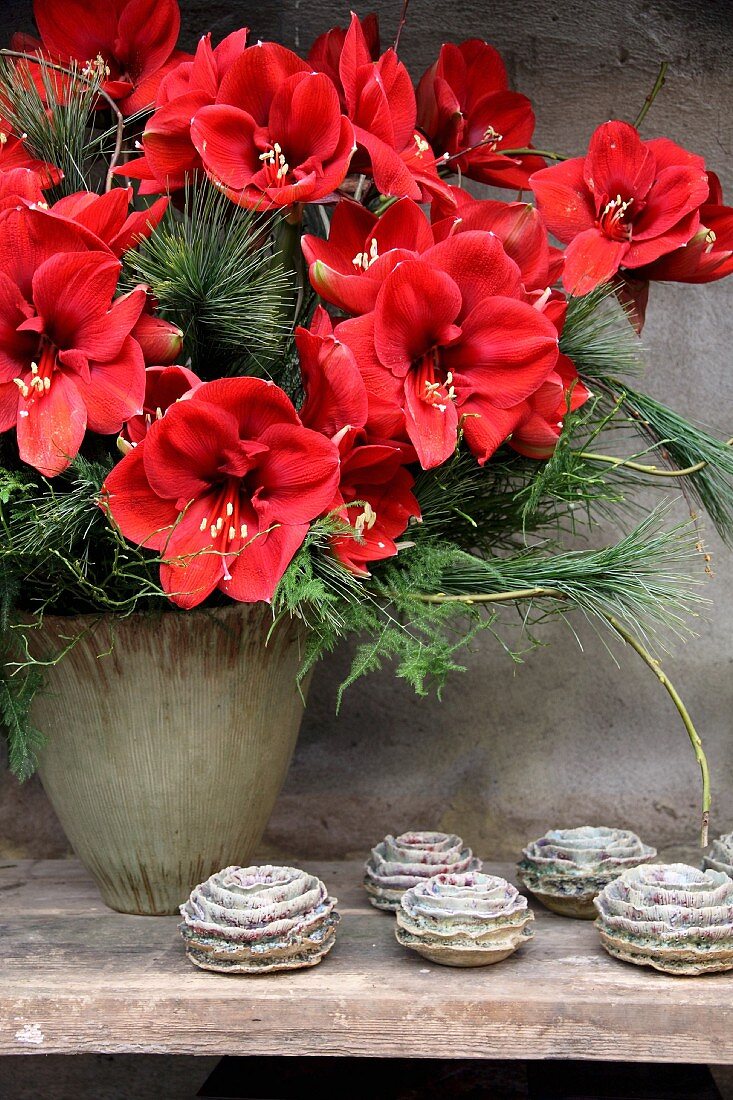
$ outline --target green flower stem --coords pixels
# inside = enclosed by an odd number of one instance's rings
[[[708,843],[709,819],[711,800],[709,768],[701,739],[679,694],[661,667],[659,663],[629,631],[613,616],[607,616],[609,624],[626,643],[631,646],[652,671],[670,696],[683,721],[692,745],[695,756],[701,770],[702,782],[701,847],[706,847]]]
[[[699,472],[707,466],[708,462],[704,460],[682,469],[662,469],[654,465],[641,464],[631,460],[619,457],[597,453],[580,451],[577,455],[586,460],[611,464],[615,467],[625,467],[650,476],[673,478],[689,476]],[[726,446],[733,445],[733,438],[726,440]]]
[[[665,61],[660,64],[656,80],[650,93],[647,97],[633,125],[638,130],[641,125],[658,94],[664,86],[666,74],[669,63]]]
[[[125,121],[123,114],[113,99],[100,87],[98,91],[99,96],[105,100],[116,118],[116,133],[115,146],[108,167],[105,184],[105,192],[109,192],[114,185],[114,172],[122,152]],[[41,65],[45,68],[65,74],[74,79],[82,80],[90,84],[94,83],[93,79],[80,72],[76,72],[65,67],[51,62],[42,57],[27,53],[8,49],[0,49],[0,56],[24,60]]]
[[[502,155],[510,157],[534,155],[556,161],[564,161],[571,159],[569,156],[552,151],[527,147],[515,149],[496,149]]]
[[[613,615],[603,615],[610,626],[643,660],[668,692],[682,720],[691,742],[696,759],[700,767],[702,778],[701,846],[706,848],[708,841],[709,819],[711,800],[709,768],[701,739],[679,694],[659,663],[632,633],[627,630]],[[517,601],[538,598],[566,599],[566,595],[557,589],[536,587],[486,594],[464,595],[438,594],[421,594],[417,597],[420,601],[430,603],[457,603],[469,606],[480,603],[493,603]]]

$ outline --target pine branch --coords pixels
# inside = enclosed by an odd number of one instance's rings
[[[273,258],[268,221],[260,214],[239,209],[207,182],[191,183],[184,194],[184,209],[181,214],[171,206],[153,235],[125,257],[128,282],[147,282],[156,298],[162,314],[184,330],[185,354],[191,358],[193,369],[205,379],[237,373],[264,373],[280,353],[288,329],[283,320],[283,304],[291,295],[289,279]]]
[[[560,350],[571,358],[580,374],[591,383],[596,379],[604,379],[610,375],[617,377],[634,376],[640,374],[643,368],[643,347],[630,323],[628,313],[620,303],[611,287],[602,286],[582,297],[570,298],[565,322],[560,339]]]
[[[15,132],[23,135],[26,146],[34,156],[61,169],[64,177],[57,186],[48,190],[49,198],[53,200],[83,189],[94,189],[92,175],[100,157],[109,159],[107,170],[107,190],[112,186],[111,171],[121,148],[123,115],[102,89],[103,74],[99,68],[82,71],[76,63],[68,69],[32,55],[4,50],[0,52],[0,83],[4,104],[3,111]],[[107,99],[117,115],[116,139],[113,153],[108,152],[108,134],[95,135],[96,109],[100,96]],[[40,73],[43,95],[31,78],[28,67],[32,64],[36,65]]]

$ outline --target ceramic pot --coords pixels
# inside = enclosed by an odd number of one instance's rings
[[[225,865],[249,865],[287,772],[301,722],[304,702],[295,685],[303,636],[297,623],[281,622],[269,638],[273,616],[267,604],[234,604],[217,610],[112,616],[46,617],[32,644],[35,653],[59,653],[72,637],[79,638],[57,665],[48,668],[45,687],[33,703],[32,721],[48,737],[38,765],[43,785],[76,854],[95,878],[106,904],[121,912],[151,915],[175,913],[193,887]]]

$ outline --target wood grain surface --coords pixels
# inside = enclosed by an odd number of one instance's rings
[[[695,978],[674,978],[612,960],[601,948],[593,923],[559,918],[535,904],[535,938],[507,961],[483,969],[455,970],[431,964],[396,944],[393,917],[370,908],[361,885],[361,863],[349,862],[305,865],[324,879],[338,899],[342,920],[335,948],[322,964],[311,970],[253,977],[222,976],[198,971],[186,960],[175,918],[126,917],[106,909],[91,879],[76,861],[0,863],[0,1053],[139,1053],[327,1055],[488,1058],[573,1058],[614,1060],[733,1063],[733,973]],[[513,879],[513,866],[497,864],[486,869]]]

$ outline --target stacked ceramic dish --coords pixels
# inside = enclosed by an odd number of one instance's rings
[[[412,831],[396,836],[389,835],[373,849],[365,867],[364,884],[373,906],[382,910],[396,911],[406,890],[435,875],[447,873],[459,874],[467,871],[480,870],[482,864],[458,836],[436,832]]]
[[[607,884],[627,869],[648,862],[657,856],[656,850],[644,844],[633,832],[614,828],[585,826],[578,828],[552,830],[523,849],[523,859],[518,866],[519,877],[524,886],[548,908],[564,916],[588,919],[595,918],[594,899]]]
[[[696,975],[733,969],[733,880],[722,872],[709,869],[704,871],[684,864],[658,865],[639,866],[626,872],[603,889],[595,903],[598,914],[597,925],[604,948],[616,958],[676,975]]]
[[[710,869],[725,873],[733,879],[733,833],[728,833],[713,841],[709,854],[704,857],[703,864],[704,869]]]
[[[470,967],[483,966],[505,959],[533,934],[526,926],[535,918],[526,901],[507,880],[478,872],[440,874],[407,890],[403,896],[397,912],[396,936],[400,944],[413,950],[432,962],[450,966]]]
[[[225,868],[194,889],[186,903],[179,908],[184,921],[179,927],[184,938],[188,957],[193,964],[203,969],[223,972],[251,974],[315,966],[333,946],[339,916],[335,909],[336,899],[331,897],[321,879],[294,867],[265,865]]]

